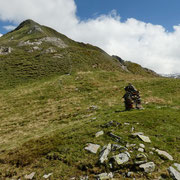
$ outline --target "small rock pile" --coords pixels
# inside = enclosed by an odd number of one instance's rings
[[[172,156],[165,151],[153,148],[148,149],[148,152],[144,144],[140,143],[139,145],[135,144],[130,144],[128,143],[123,141],[122,137],[120,137],[116,135],[111,132],[110,133],[106,133],[102,130],[95,134],[96,138],[103,135],[107,135],[111,137],[113,141],[117,142],[113,144],[110,143],[105,145],[101,148],[99,144],[88,143],[85,148],[85,150],[95,154],[99,152],[99,157],[98,162],[99,166],[105,165],[107,172],[102,172],[101,174],[95,175],[95,178],[100,180],[107,179],[111,179],[119,173],[123,169],[125,169],[129,171],[125,173],[124,172],[124,177],[136,177],[132,175],[135,173],[142,172],[146,174],[154,172],[156,169],[156,164],[152,161],[149,159],[149,155],[156,154],[161,158],[165,160],[173,161],[174,160]],[[180,180],[180,164],[175,163],[174,165],[168,168],[169,173],[172,178],[176,180]],[[143,132],[135,132],[130,135],[131,137],[138,138],[145,143],[151,143],[150,137],[146,136],[145,136]],[[111,121],[101,126],[106,128],[112,126],[117,126],[120,124],[114,121]],[[120,144],[125,144],[126,143],[126,145],[122,145]],[[100,151],[98,150],[101,149]]]

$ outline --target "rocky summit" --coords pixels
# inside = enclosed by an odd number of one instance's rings
[[[161,77],[154,72],[137,64],[123,59],[115,55],[111,56],[98,47],[73,40],[49,27],[44,26],[32,20],[25,20],[16,29],[0,37],[0,145],[0,180],[27,179],[49,179],[54,180],[58,179],[67,180],[120,179],[153,180],[174,179],[179,180],[180,175],[180,155],[179,151],[180,145],[179,131],[180,127],[180,79]],[[123,100],[124,94],[128,93],[126,87],[131,83],[138,94],[138,99],[141,103],[143,108],[137,108],[133,106],[129,109],[125,108],[128,101]],[[136,103],[137,98],[132,101]]]

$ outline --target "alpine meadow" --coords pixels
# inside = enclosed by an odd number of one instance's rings
[[[180,79],[162,77],[153,71],[133,62],[124,60],[115,55],[111,56],[101,49],[93,45],[77,42],[72,40],[49,27],[43,26],[31,20],[25,20],[16,29],[0,37],[0,179],[4,180],[21,179],[81,180],[94,179],[147,179],[151,180],[164,179],[180,179]],[[144,109],[125,111],[123,96],[125,92],[124,88],[131,82],[140,92]]]

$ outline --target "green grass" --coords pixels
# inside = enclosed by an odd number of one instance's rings
[[[95,155],[87,152],[84,148],[88,142],[100,144],[101,148],[109,143],[116,143],[107,134],[111,131],[124,139],[121,145],[125,145],[126,142],[138,144],[142,142],[137,138],[130,137],[132,127],[134,127],[136,132],[142,131],[146,135],[152,140],[152,144],[146,144],[146,154],[148,154],[148,161],[153,161],[156,165],[156,170],[151,174],[145,174],[132,165],[138,150],[133,150],[132,157],[128,165],[122,167],[115,176],[120,179],[123,179],[122,173],[132,170],[135,171],[135,175],[136,179],[154,179],[162,175],[168,180],[169,176],[166,168],[173,163],[166,160],[164,162],[157,154],[151,155],[150,153],[152,147],[158,148],[166,151],[174,157],[174,162],[180,162],[180,142],[179,136],[180,132],[179,128],[180,120],[180,80],[163,78],[157,76],[152,72],[143,68],[137,64],[125,61],[124,63],[130,72],[125,72],[117,59],[110,56],[102,50],[97,47],[87,44],[76,42],[50,28],[40,25],[30,20],[20,25],[19,28],[5,35],[0,38],[0,46],[13,47],[13,52],[8,55],[0,55],[0,165],[0,179],[23,179],[25,174],[36,172],[35,179],[42,179],[43,174],[53,173],[51,179],[61,179],[65,180],[74,177],[79,178],[79,176],[86,175],[93,179],[95,174],[110,171],[107,162],[106,166],[97,164],[99,152]],[[132,83],[141,93],[143,102],[144,110],[123,111],[124,107],[122,96],[124,95],[124,88],[128,83]],[[64,41],[68,47],[64,48],[59,48],[49,43],[43,42],[39,47],[43,50],[29,53],[30,46],[18,47],[19,42],[29,40],[33,42],[46,36],[57,37]],[[102,125],[112,120],[121,124],[117,127],[102,128]],[[44,33],[36,32],[28,35],[29,30],[36,25],[40,26]],[[45,50],[52,46],[57,52],[47,54],[41,53]],[[94,137],[95,133],[103,129],[105,134],[98,138]],[[91,106],[97,106],[97,109],[92,109]],[[53,57],[60,54],[61,58]],[[123,124],[128,122],[130,125]]]
[[[84,71],[67,75],[55,76],[49,79],[36,81],[23,85],[18,86],[13,89],[0,90],[1,101],[0,106],[1,126],[0,124],[0,144],[0,173],[2,178],[9,179],[21,177],[34,171],[36,172],[36,179],[41,179],[44,174],[53,172],[52,179],[68,179],[71,177],[78,177],[82,175],[89,175],[92,179],[94,174],[109,171],[103,166],[99,166],[96,164],[98,160],[98,154],[94,155],[84,150],[86,143],[90,142],[100,144],[101,146],[111,143],[116,143],[106,133],[110,131],[122,137],[125,142],[134,143],[138,144],[142,142],[137,138],[130,137],[131,133],[131,128],[134,127],[136,132],[142,131],[152,140],[152,144],[146,144],[146,154],[153,147],[165,150],[173,156],[176,162],[180,162],[180,145],[179,136],[180,132],[179,128],[180,118],[180,96],[179,92],[180,88],[180,80],[176,79],[156,78],[150,78],[125,74],[118,72],[103,71],[85,72]],[[121,112],[124,108],[122,97],[124,93],[124,87],[129,81],[140,90],[143,101],[144,110],[137,110]],[[148,156],[148,160],[156,163],[156,171],[150,175],[140,173],[135,174],[137,179],[151,179],[158,177],[162,174],[168,178],[167,167],[173,163],[168,161],[162,161],[156,154]],[[100,126],[112,120],[119,122],[122,126],[116,127],[103,128]],[[98,138],[94,137],[95,133],[103,129],[106,134]],[[94,110],[89,108],[94,105],[99,108]],[[133,150],[132,157],[136,155],[137,151]],[[121,172],[125,172],[129,168],[121,169]],[[131,124],[128,126],[123,124],[127,122]],[[133,163],[131,159],[130,164]]]

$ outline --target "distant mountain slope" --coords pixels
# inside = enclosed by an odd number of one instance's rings
[[[114,71],[118,71],[126,73],[133,73],[143,75],[152,76],[156,75],[155,73],[143,68],[136,64],[130,62],[126,62],[122,64],[117,57],[112,57],[102,50],[100,48],[87,44],[76,42],[50,28],[39,24],[31,20],[26,20],[19,25],[16,29],[8,33],[0,38],[0,88],[9,87],[13,87],[19,84],[26,82],[32,81],[38,79],[49,77],[56,75],[65,74],[69,74],[78,71],[93,71],[97,70]],[[136,66],[138,67],[138,71],[132,69]]]

